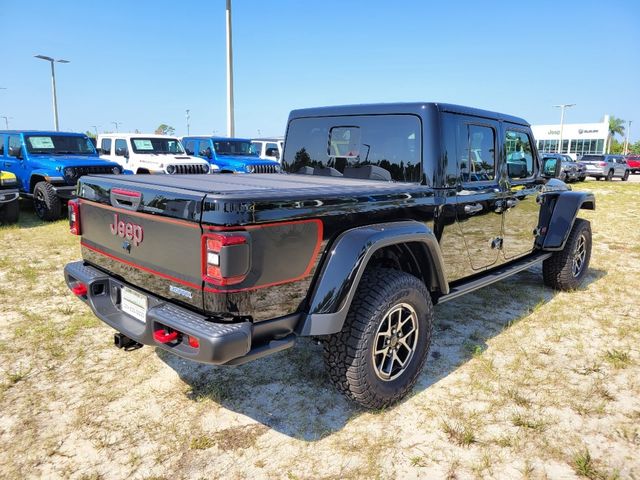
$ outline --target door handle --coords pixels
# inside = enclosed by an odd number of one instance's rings
[[[469,204],[464,206],[464,212],[468,214],[474,214],[479,212],[483,210],[483,206],[481,204],[477,203],[475,204]]]

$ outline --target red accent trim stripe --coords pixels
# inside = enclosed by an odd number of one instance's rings
[[[112,190],[111,188],[111,193],[130,197],[139,198],[141,197],[141,192],[129,190],[118,188],[113,188]]]

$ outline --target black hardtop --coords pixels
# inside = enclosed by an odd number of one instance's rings
[[[445,112],[468,115],[505,121],[526,126],[530,125],[527,121],[519,117],[476,108],[444,103],[428,102],[408,102],[404,103],[389,103],[361,104],[321,107],[292,110],[289,116],[289,121],[295,118],[300,118],[334,116],[374,115],[395,114],[411,114],[419,116],[424,116],[427,110],[436,110],[441,112]]]

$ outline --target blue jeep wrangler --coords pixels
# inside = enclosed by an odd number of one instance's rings
[[[17,176],[18,186],[21,196],[33,199],[35,212],[43,220],[50,221],[60,219],[64,203],[75,196],[76,183],[83,174],[122,174],[122,168],[115,162],[108,162],[100,159],[92,143],[85,134],[44,131],[23,131],[0,131],[0,164],[3,169]]]
[[[249,139],[216,137],[191,136],[181,138],[187,154],[198,156],[207,160],[213,165],[218,166],[220,173],[280,173],[280,165],[276,161],[260,159],[258,154]]]

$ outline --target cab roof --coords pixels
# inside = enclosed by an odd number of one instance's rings
[[[86,136],[86,134],[77,132],[68,132],[54,131],[32,130],[0,130],[0,134],[14,134],[41,135],[45,135],[52,136],[56,135],[75,136]]]
[[[196,139],[200,140],[205,139],[211,139],[215,141],[239,141],[250,142],[251,140],[246,138],[234,137],[206,136],[208,135],[189,135],[187,136],[183,136],[182,139]]]
[[[522,118],[514,116],[486,110],[452,104],[431,102],[409,102],[405,103],[387,103],[363,104],[310,108],[293,110],[290,114],[289,119],[305,117],[336,116],[362,115],[385,114],[412,114],[420,116],[424,116],[427,110],[436,110],[442,112],[447,112],[474,116],[511,122],[522,125],[529,126],[528,122]]]

